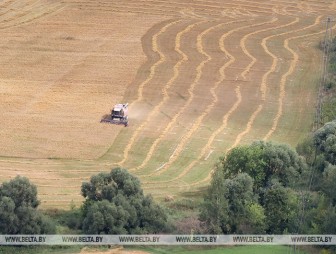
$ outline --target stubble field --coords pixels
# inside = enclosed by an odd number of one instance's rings
[[[209,183],[213,166],[218,158],[234,146],[258,140],[271,140],[294,145],[311,130],[321,65],[321,53],[317,47],[324,35],[326,18],[336,12],[336,1],[293,1],[191,0],[171,1],[151,0],[97,0],[29,1],[7,0],[0,2],[0,117],[0,180],[4,181],[19,175],[27,176],[37,186],[43,208],[69,208],[70,203],[80,204],[80,185],[92,175],[119,166],[129,169],[141,179],[144,190],[159,199],[168,195],[178,198],[190,192],[196,192]],[[125,127],[100,123],[101,117],[109,112],[114,104],[127,102],[129,106],[130,126]]]

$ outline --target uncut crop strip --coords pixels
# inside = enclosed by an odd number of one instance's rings
[[[219,7],[219,2],[210,1],[206,0],[205,1],[201,0],[196,0],[191,4],[187,2],[181,4],[187,5],[193,8],[197,8],[198,7],[202,9],[203,8],[209,8],[213,10],[220,8],[223,9],[234,6],[240,9],[243,7],[247,8],[245,9],[250,9],[250,11],[264,14],[269,13],[270,10],[271,12],[271,8],[263,7],[265,6],[255,5],[249,5],[244,3],[242,4],[238,4],[231,2],[227,2],[223,3],[221,0]],[[173,1],[172,3],[170,0],[170,3],[179,4],[180,2]]]

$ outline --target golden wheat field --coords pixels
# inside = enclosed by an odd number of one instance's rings
[[[5,181],[18,175],[26,176],[36,185],[43,208],[69,208],[70,203],[80,204],[81,200],[80,185],[92,175],[119,166],[126,168],[139,177],[146,192],[159,199],[169,196],[178,197],[197,191],[209,183],[213,166],[218,158],[234,146],[258,140],[270,140],[294,145],[310,131],[315,109],[318,83],[321,71],[321,53],[317,46],[324,36],[326,18],[336,12],[336,1],[332,0],[246,0],[175,0],[171,1],[155,0],[26,0],[5,0],[0,2],[0,117],[0,180]],[[101,116],[109,113],[115,103],[129,103],[129,127],[100,123]]]

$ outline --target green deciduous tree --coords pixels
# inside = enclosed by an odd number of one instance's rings
[[[313,141],[318,153],[323,155],[325,160],[331,164],[335,165],[336,163],[336,121],[332,121],[327,123],[321,128],[316,131],[313,136]]]
[[[266,224],[266,218],[265,211],[264,207],[259,204],[260,203],[254,202],[256,203],[251,203],[248,207],[248,222],[245,226],[247,227],[246,232],[249,233],[258,234],[265,233],[267,225]]]
[[[17,216],[15,214],[15,204],[13,200],[9,197],[1,197],[0,202],[0,232],[3,233],[8,233],[17,232],[18,230],[17,228],[18,220]]]
[[[29,182],[28,178],[17,176],[11,181],[3,183],[0,187],[0,233],[7,234],[38,234],[55,233],[55,227],[51,220],[37,210],[39,203],[37,199],[37,187]]]
[[[306,166],[302,158],[292,149],[288,145],[270,143],[270,142],[257,141],[251,144],[252,145],[241,146],[234,148],[228,153],[226,157],[221,159],[219,164],[217,164],[217,168],[224,171],[225,176],[229,178],[240,173],[248,173],[254,180],[255,189],[263,188],[269,185],[273,179],[277,179],[283,186],[292,186],[297,183],[299,176],[306,168]]]
[[[298,229],[298,219],[299,207],[297,198],[293,191],[289,188],[284,187],[279,182],[274,182],[270,187],[266,189],[264,199],[264,206],[266,218],[267,229],[267,233],[281,234],[285,231],[294,232]]]
[[[329,165],[325,170],[323,174],[322,186],[322,190],[327,196],[330,200],[332,205],[336,205],[336,166],[334,165]]]
[[[165,231],[167,227],[167,216],[164,211],[159,205],[155,203],[151,196],[145,196],[141,187],[140,182],[136,177],[130,174],[125,169],[115,168],[109,173],[101,173],[91,177],[90,182],[82,183],[82,194],[86,200],[85,201],[82,208],[83,212],[83,230],[87,233],[98,234],[102,233],[109,234],[148,233],[156,233]]]
[[[28,178],[18,176],[14,179],[12,181],[6,182],[2,184],[0,192],[2,196],[12,197],[11,198],[14,202],[16,207],[25,206],[29,206],[35,208],[39,205],[39,202],[37,198],[37,190],[36,186],[30,183],[28,179]]]
[[[231,179],[225,179],[223,174],[219,171],[217,171],[207,192],[201,210],[200,219],[207,223],[209,231],[212,233],[241,233],[239,226],[245,223],[249,214],[249,206],[253,201],[253,181],[251,177],[245,173],[239,174]]]
[[[223,172],[226,178],[233,177],[240,173],[246,173],[254,179],[254,183],[257,188],[264,186],[266,181],[266,163],[264,159],[264,152],[261,146],[254,145],[252,146],[241,146],[233,148],[225,158],[223,157],[220,164],[217,166],[224,171]]]
[[[269,142],[258,141],[251,144],[234,148],[224,157],[220,158],[219,162],[216,166],[212,181],[205,196],[201,211],[200,219],[206,223],[210,231],[214,233],[238,233],[242,232],[251,233],[260,233],[264,232],[275,233],[281,233],[285,230],[294,230],[298,223],[299,204],[297,194],[292,189],[298,189],[300,177],[307,167],[303,159],[292,149],[286,145],[269,143]]]

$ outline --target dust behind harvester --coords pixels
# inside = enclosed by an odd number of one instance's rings
[[[106,115],[102,118],[101,122],[109,123],[114,124],[122,124],[126,127],[128,124],[128,103],[124,104],[116,104],[112,110],[110,115]]]

